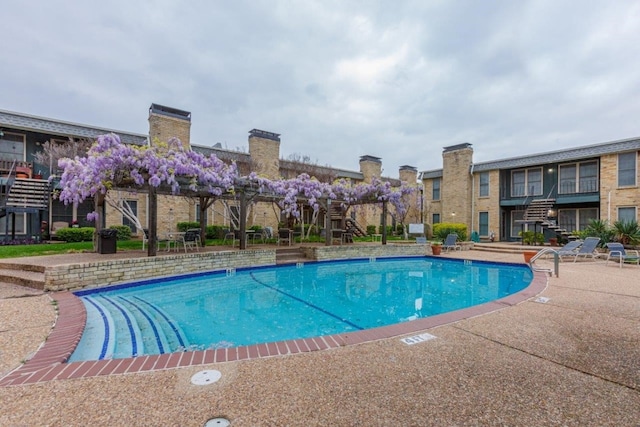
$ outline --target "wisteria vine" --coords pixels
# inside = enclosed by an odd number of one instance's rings
[[[395,188],[388,182],[374,177],[371,183],[353,184],[346,180],[338,180],[332,184],[320,182],[306,174],[302,174],[292,179],[272,180],[258,176],[254,171],[248,177],[240,177],[235,163],[227,164],[214,155],[206,156],[185,148],[177,138],[172,138],[165,144],[158,143],[151,146],[138,146],[122,143],[117,134],[100,135],[85,157],[66,158],[59,161],[59,167],[63,169],[60,184],[62,189],[58,197],[65,204],[82,202],[88,198],[106,194],[108,190],[120,187],[127,183],[134,188],[147,185],[152,187],[169,186],[171,194],[178,195],[183,184],[193,191],[205,191],[214,196],[219,196],[252,188],[259,192],[277,198],[279,207],[288,215],[299,218],[299,204],[303,201],[315,211],[320,210],[322,199],[339,200],[345,206],[363,203],[378,203],[389,202],[400,215],[408,210],[403,196],[414,192],[415,188],[403,182],[401,186]],[[97,219],[97,213],[93,212],[86,217],[90,220]]]

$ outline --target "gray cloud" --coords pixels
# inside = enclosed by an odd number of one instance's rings
[[[0,85],[0,108],[144,134],[147,130],[147,107],[153,102],[187,110],[193,113],[192,142],[206,146],[221,142],[229,148],[246,148],[249,129],[260,128],[282,134],[281,154],[301,153],[323,164],[357,170],[359,155],[369,154],[382,158],[386,176],[396,176],[398,166],[409,164],[423,171],[441,167],[441,147],[462,142],[473,143],[476,162],[601,142],[640,135],[638,122],[640,5],[631,1],[422,2],[418,1],[376,2],[201,1],[81,2],[56,0],[33,7],[24,2],[9,1],[3,8],[4,62]]]

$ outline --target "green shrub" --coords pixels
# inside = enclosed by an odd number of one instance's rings
[[[386,227],[386,233],[388,236],[392,234],[392,226],[388,225]],[[383,234],[383,225],[379,226],[379,234]]]
[[[367,225],[366,230],[367,235],[371,235],[376,234],[376,226],[374,225]]]
[[[544,234],[542,233],[530,231],[526,231],[522,232],[523,231],[519,232],[519,236],[522,238],[522,242],[527,245],[531,245],[540,244],[544,243]]]
[[[217,225],[208,225],[205,229],[205,237],[208,239],[222,239],[224,236],[224,227]]]
[[[583,240],[587,237],[596,237],[600,238],[600,242],[598,243],[598,247],[605,248],[607,243],[614,241],[616,234],[615,229],[609,225],[608,221],[596,219],[592,219],[584,230],[576,231],[575,233],[579,238]]]
[[[200,223],[198,222],[181,222],[177,223],[177,230],[180,232],[185,232],[189,229],[199,229],[200,227]]]
[[[397,224],[396,225],[396,235],[404,235],[404,225],[399,223]]]
[[[459,241],[467,241],[467,228],[466,224],[458,223],[438,223],[433,225],[433,237],[439,240],[444,241],[449,234],[453,233],[457,234]]]
[[[130,240],[131,238],[131,229],[129,226],[121,225],[116,225],[114,226],[110,226],[109,229],[112,229],[117,230],[117,240],[119,241],[123,241]]]
[[[81,227],[79,228],[64,228],[56,230],[56,237],[60,240],[67,242],[74,242],[93,241],[93,237],[95,232],[95,227]]]

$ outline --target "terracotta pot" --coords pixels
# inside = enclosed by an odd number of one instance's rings
[[[524,259],[526,264],[530,263],[531,259],[538,253],[536,252],[523,252]]]
[[[441,253],[441,249],[442,249],[441,245],[432,245],[431,247],[432,251],[432,255],[440,255]]]

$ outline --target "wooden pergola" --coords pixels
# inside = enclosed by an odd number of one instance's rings
[[[260,192],[256,185],[246,180],[240,181],[232,193],[228,192],[218,195],[211,194],[204,186],[195,190],[186,184],[180,185],[180,194],[174,194],[170,186],[165,184],[158,187],[154,187],[147,184],[140,186],[131,186],[131,181],[114,183],[112,191],[127,191],[148,194],[149,207],[148,212],[148,223],[149,229],[147,253],[149,257],[157,256],[158,195],[193,198],[199,200],[201,240],[204,245],[205,236],[206,218],[205,211],[217,200],[239,200],[239,230],[240,236],[245,236],[247,227],[246,218],[248,203],[252,201],[259,202],[274,202],[283,196]],[[331,218],[329,214],[329,208],[332,203],[343,203],[339,200],[332,200],[327,197],[319,199],[321,207],[326,210],[325,221],[325,246],[332,246],[331,225]],[[350,205],[382,203],[382,234],[381,243],[386,246],[387,240],[386,226],[387,208],[387,202],[369,201],[364,200]],[[104,202],[104,196],[95,198],[96,212],[102,212],[102,206]],[[246,249],[246,239],[240,238],[240,250]],[[96,231],[100,231],[101,221],[96,221]],[[301,201],[306,200],[303,196],[297,199]]]

